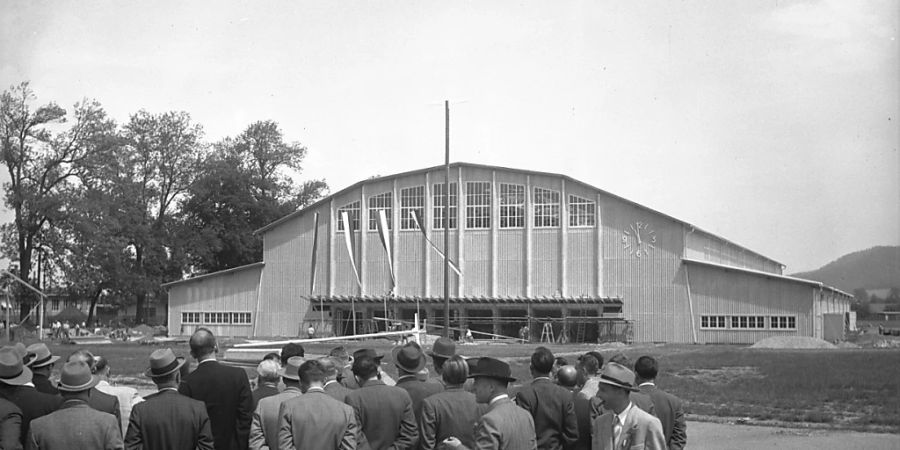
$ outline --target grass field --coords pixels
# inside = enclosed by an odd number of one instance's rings
[[[758,421],[771,421],[860,430],[900,432],[900,351],[893,349],[783,350],[757,350],[735,346],[650,345],[622,347],[594,347],[586,345],[548,345],[553,352],[574,361],[575,355],[597,348],[606,358],[621,351],[633,361],[642,355],[651,355],[659,359],[661,370],[658,385],[685,400],[686,413],[696,416],[748,417]],[[127,383],[149,386],[149,382],[141,374],[146,368],[149,354],[158,347],[126,343],[82,346],[110,358],[113,376]],[[492,356],[509,360],[514,376],[521,382],[529,381],[528,358],[536,345],[532,344],[459,345],[458,351],[467,356]],[[390,362],[391,343],[383,340],[346,344],[349,350],[369,345],[385,355],[385,370],[393,375],[397,374]],[[336,344],[314,344],[306,347],[309,354],[324,354]],[[79,347],[52,344],[51,351],[64,357]],[[187,345],[171,346],[177,354],[188,355]]]

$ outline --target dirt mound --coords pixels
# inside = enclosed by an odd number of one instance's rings
[[[766,338],[759,341],[749,348],[762,349],[833,349],[838,347],[828,342],[817,338],[798,336],[777,336]]]

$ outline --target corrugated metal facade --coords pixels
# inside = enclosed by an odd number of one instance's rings
[[[247,336],[253,333],[252,319],[258,300],[258,291],[263,265],[258,263],[243,268],[233,269],[226,272],[173,284],[169,289],[168,327],[171,335],[191,335],[200,325],[209,328],[217,335],[226,336]],[[217,312],[249,314],[250,322],[243,324],[215,324],[205,318],[204,314]],[[185,313],[198,315],[198,320],[185,320]]]
[[[751,336],[764,336],[764,331],[732,333],[700,330],[700,316],[712,314],[716,304],[724,312],[746,308],[765,314],[779,312],[788,305],[808,312],[795,333],[810,335],[816,333],[813,316],[849,309],[847,299],[830,291],[814,299],[809,286],[799,287],[790,283],[685,266],[683,257],[776,274],[783,270],[779,263],[673,218],[563,176],[458,163],[452,167],[450,179],[457,187],[456,227],[450,231],[450,255],[464,273],[461,279],[451,272],[451,297],[490,298],[530,298],[533,302],[520,310],[559,308],[554,298],[622,298],[622,318],[633,321],[633,339],[642,342],[746,342]],[[443,185],[444,169],[439,167],[361,182],[298,213],[290,215],[263,230],[265,270],[261,272],[258,310],[254,308],[255,334],[261,336],[297,335],[310,322],[318,322],[320,315],[310,303],[310,266],[315,212],[319,213],[316,286],[311,296],[385,296],[391,287],[388,256],[375,229],[370,230],[369,199],[390,196],[390,245],[398,296],[440,297],[443,292],[443,262],[417,229],[400,229],[404,219],[401,197],[407,188],[424,194],[422,223],[428,236],[439,248],[443,248],[443,230],[434,230],[435,185]],[[467,226],[470,181],[488,183],[490,194],[490,223],[483,227]],[[501,189],[525,193],[518,207],[524,208],[524,220],[512,226],[500,225]],[[352,233],[354,257],[361,279],[358,284],[340,225],[340,209],[350,207],[358,208],[359,230]],[[558,222],[535,218],[541,199],[557,198]],[[590,203],[591,218],[569,223],[570,199]],[[193,288],[190,283],[170,289],[170,300],[180,302]],[[495,317],[501,313],[499,305],[460,305],[462,311],[490,309]],[[367,305],[369,316],[380,308]],[[595,311],[604,312],[598,302]]]

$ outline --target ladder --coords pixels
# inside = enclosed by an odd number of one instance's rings
[[[576,335],[575,342],[582,343],[584,342],[585,335],[586,331],[586,327],[587,323],[586,314],[587,310],[581,309],[580,313],[580,317],[576,326]]]
[[[553,330],[552,326],[550,322],[545,322],[543,325],[541,337],[540,342],[543,343],[543,342],[552,343],[554,342],[554,337]]]

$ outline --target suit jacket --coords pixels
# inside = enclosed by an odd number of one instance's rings
[[[489,405],[487,411],[478,422],[474,431],[475,441],[474,449],[485,450],[536,450],[536,438],[533,419],[529,413],[516,405],[507,398],[502,398]],[[458,448],[467,449],[466,445]]]
[[[247,373],[242,369],[223,365],[216,361],[202,361],[179,387],[179,392],[189,397],[205,402],[217,450],[246,450],[248,446],[250,425],[252,420],[252,397]]]
[[[618,450],[622,449],[661,450],[667,450],[660,420],[638,407],[632,403],[631,407],[623,425],[623,429],[618,439],[614,440],[614,432],[615,414],[610,411],[604,413],[593,423],[592,444],[592,450]]]
[[[14,403],[22,412],[21,434],[20,439],[23,446],[26,445],[26,441],[31,422],[35,419],[51,413],[57,410],[64,400],[58,395],[53,395],[40,392],[33,387],[27,386],[13,386],[0,383],[0,396]]]
[[[214,443],[209,419],[205,405],[201,402],[182,395],[173,389],[165,389],[148,396],[141,402],[133,407],[124,441],[126,449],[142,450],[213,450]]]
[[[287,400],[281,404],[279,415],[278,444],[277,448],[281,450],[311,449],[334,450],[349,450],[357,448],[358,425],[356,421],[354,409],[350,406],[334,399],[322,390],[317,388],[310,388],[305,394]]]
[[[267,397],[276,395],[281,392],[278,385],[262,384],[252,391],[253,403],[253,409],[255,410],[260,400]]]
[[[120,420],[121,429],[124,434],[128,427],[128,423],[131,411],[134,405],[143,401],[142,397],[138,394],[136,389],[125,386],[112,386],[106,381],[100,381],[96,387],[98,391],[114,396],[118,399],[119,408],[119,412],[118,416]]]
[[[573,448],[577,450],[589,450],[591,446],[592,421],[602,414],[602,400],[596,397],[589,398],[576,390],[573,394],[574,409],[578,425],[578,439]]]
[[[23,415],[21,410],[15,404],[8,400],[4,399],[0,399],[0,449],[7,450],[20,450],[24,447],[21,441],[21,430]]]
[[[356,421],[359,425],[361,433],[358,433],[358,448],[375,450],[390,449],[411,449],[415,447],[418,439],[418,433],[414,414],[412,410],[412,402],[406,390],[393,386],[388,386],[379,380],[371,380],[366,382],[364,386],[349,393],[346,398],[346,403],[354,409]]]
[[[116,418],[121,436],[122,432],[123,434],[122,426],[120,406],[118,398],[114,395],[110,395],[102,392],[95,387],[90,390],[90,397],[87,403],[90,407],[99,411],[111,414]]]
[[[654,405],[655,414],[662,424],[663,430],[667,445],[669,450],[682,450],[686,445],[686,422],[683,408],[682,401],[673,395],[659,389],[653,384],[648,383],[639,386],[641,392],[649,395]]]
[[[32,379],[32,383],[37,391],[53,395],[58,395],[59,393],[58,389],[53,384],[46,375],[34,373]]]
[[[656,415],[655,407],[654,403],[649,395],[643,392],[630,392],[630,398],[631,402],[646,412],[652,415]]]
[[[474,394],[463,390],[461,386],[448,387],[445,391],[429,396],[423,401],[421,415],[418,422],[420,438],[419,448],[423,450],[430,450],[435,448],[445,439],[451,436],[458,438],[464,445],[470,447],[474,446],[474,429],[476,424],[486,410],[487,405],[477,403]]]
[[[93,409],[86,402],[75,399],[71,399],[64,402],[59,410],[32,421],[27,441],[27,449],[32,450],[66,450],[71,449],[120,450],[124,448],[118,422],[113,415]]]
[[[552,382],[547,378],[538,378],[521,389],[516,396],[516,403],[530,413],[534,421],[534,425],[537,441],[537,448],[542,449],[557,450],[571,447],[578,439],[578,425],[571,391]]]
[[[344,403],[347,395],[352,391],[347,388],[340,383],[335,380],[334,381],[330,381],[325,384],[324,388],[324,392],[339,402]]]
[[[396,386],[402,388],[407,391],[412,401],[413,412],[417,422],[421,416],[422,403],[424,399],[432,395],[444,391],[443,385],[431,383],[417,379],[415,375],[409,375],[398,378]]]
[[[249,447],[253,450],[278,450],[279,410],[282,402],[303,394],[298,387],[288,387],[285,391],[279,394],[262,398],[254,411],[250,430]]]

